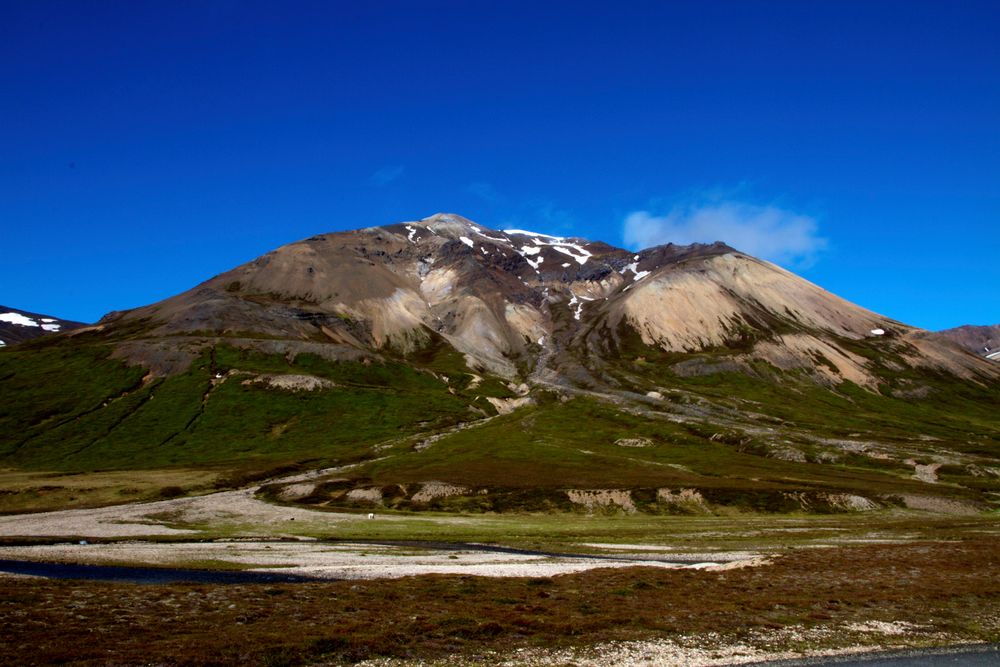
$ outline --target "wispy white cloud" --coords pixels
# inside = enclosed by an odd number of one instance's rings
[[[372,174],[368,179],[369,183],[378,187],[384,187],[397,180],[404,174],[405,168],[403,165],[393,165],[383,167]]]
[[[466,186],[466,190],[492,206],[496,217],[489,221],[481,220],[484,224],[492,224],[496,229],[517,228],[549,233],[564,233],[573,229],[576,225],[576,217],[571,210],[560,207],[556,201],[547,198],[533,197],[528,198],[499,191],[491,182],[477,181]]]
[[[643,248],[672,242],[677,244],[722,241],[743,252],[781,264],[803,267],[814,263],[818,254],[827,246],[827,240],[819,235],[818,223],[814,218],[772,205],[763,206],[734,200],[717,200],[676,206],[664,215],[657,215],[645,210],[633,211],[625,217],[623,232],[625,244],[633,248]]]
[[[533,215],[541,222],[550,229],[565,230],[572,229],[575,224],[575,216],[570,210],[558,207],[555,202],[549,201],[537,203]]]
[[[576,218],[572,211],[559,207],[555,201],[536,199],[525,202],[517,207],[513,212],[501,217],[501,228],[517,228],[552,234],[564,234],[573,230],[576,226]]]
[[[475,182],[467,185],[467,191],[477,196],[488,203],[498,203],[503,200],[502,195],[497,191],[493,185],[487,182]]]

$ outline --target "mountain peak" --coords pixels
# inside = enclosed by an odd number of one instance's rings
[[[469,219],[458,214],[446,212],[439,212],[423,218],[419,222],[426,224],[441,223],[448,223],[459,224],[465,226],[471,226],[475,224]]]
[[[414,223],[406,223],[413,225],[419,225],[431,230],[439,234],[466,234],[471,231],[478,228],[472,221],[460,215],[452,213],[440,212],[424,218]]]

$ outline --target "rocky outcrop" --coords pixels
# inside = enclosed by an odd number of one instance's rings
[[[592,490],[572,489],[566,491],[567,497],[573,504],[581,506],[591,512],[597,509],[618,509],[628,513],[636,513],[636,508],[629,490],[623,489],[596,489]]]

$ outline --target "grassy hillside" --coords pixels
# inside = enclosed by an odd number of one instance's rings
[[[735,506],[752,510],[830,509],[828,494],[849,494],[878,500],[883,506],[902,503],[905,496],[939,496],[987,506],[1000,497],[1000,393],[997,389],[926,373],[886,371],[884,386],[873,392],[846,382],[832,389],[757,361],[753,373],[722,372],[686,377],[670,370],[678,362],[712,355],[623,355],[613,374],[617,389],[563,394],[535,390],[534,404],[501,416],[485,397],[512,397],[503,382],[470,374],[459,354],[438,340],[411,357],[334,363],[313,354],[269,355],[224,339],[203,339],[200,355],[186,372],[167,377],[148,377],[145,370],[111,358],[109,340],[81,337],[33,343],[0,353],[0,382],[5,398],[0,410],[0,468],[29,471],[205,469],[233,484],[279,470],[358,463],[347,480],[321,486],[306,502],[339,506],[351,488],[380,488],[386,505],[403,509],[432,508],[482,511],[574,509],[565,489],[625,489],[639,511],[669,512],[705,509],[661,502],[657,489],[695,489],[708,506]],[[413,492],[430,480],[468,487],[469,493],[414,503]],[[312,378],[312,390],[277,388],[269,380],[295,375]],[[896,389],[918,384],[927,391],[924,398],[900,398]],[[663,398],[643,398],[650,388],[660,389]]]
[[[552,401],[496,418],[480,426],[451,433],[416,451],[405,441],[376,461],[351,470],[351,480],[322,483],[303,502],[337,507],[363,504],[344,495],[351,489],[379,489],[384,507],[474,511],[584,511],[566,494],[568,489],[622,489],[628,496],[585,511],[638,511],[656,513],[704,513],[724,507],[753,511],[843,511],[847,507],[839,504],[846,495],[872,499],[884,507],[904,504],[904,496],[932,495],[967,502],[981,502],[1000,489],[997,477],[980,477],[957,465],[946,483],[931,485],[914,477],[914,467],[895,459],[883,459],[851,453],[834,459],[814,455],[797,461],[781,458],[774,446],[783,436],[752,435],[741,430],[628,412],[614,405],[589,398],[577,398],[564,402]],[[430,480],[466,487],[453,495],[418,501],[416,493]],[[684,502],[666,502],[657,492],[662,489],[694,491],[698,497]],[[281,488],[265,490],[273,498],[280,498]],[[640,441],[644,446],[627,446]]]
[[[221,345],[199,358],[187,372],[170,377],[144,380],[145,371],[109,358],[110,349],[101,345],[72,344],[5,351],[0,357],[0,378],[6,399],[0,409],[0,465],[19,468],[76,471],[202,465],[249,468],[307,460],[318,464],[351,461],[371,456],[374,444],[413,433],[434,430],[484,415],[469,408],[492,409],[487,401],[461,390],[461,382],[447,383],[442,377],[399,362],[371,363],[331,363],[307,354],[291,360]],[[261,374],[304,374],[332,381],[332,387],[312,391],[280,390],[255,381]]]

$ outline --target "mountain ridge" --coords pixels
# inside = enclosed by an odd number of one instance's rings
[[[993,360],[1000,360],[1000,324],[995,325],[965,325],[935,332],[939,338],[951,340],[969,351]]]
[[[749,256],[722,244],[668,245],[632,252],[602,243],[517,230],[495,231],[453,214],[436,214],[420,221],[314,236],[279,248],[162,302],[103,318],[100,327],[149,319],[154,337],[213,332],[227,336],[239,331],[332,344],[350,359],[360,351],[396,350],[411,354],[438,334],[463,355],[471,369],[524,380],[540,359],[565,359],[570,351],[582,367],[600,363],[598,349],[616,346],[622,324],[637,332],[643,343],[669,352],[694,353],[723,348],[748,348],[741,358],[762,358],[782,368],[814,368],[817,381],[836,382],[845,377],[862,386],[876,385],[862,358],[830,338],[859,341],[879,338],[906,342],[909,362],[970,378],[989,373],[948,346],[934,348],[915,328],[858,307],[777,266]],[[140,350],[130,359],[150,363]],[[822,356],[831,363],[817,366],[815,359]]]
[[[63,331],[67,331],[87,326],[83,323],[64,319],[52,316],[0,305],[0,347]]]

